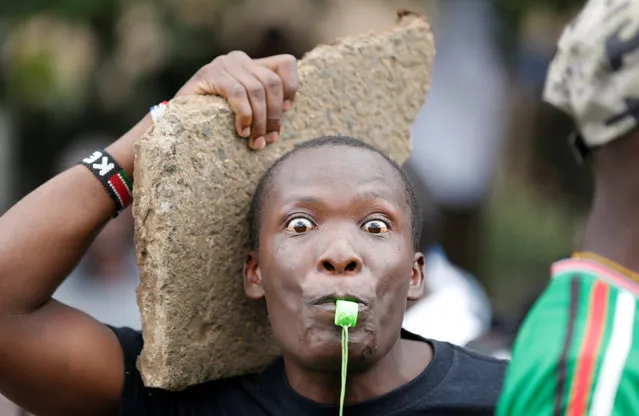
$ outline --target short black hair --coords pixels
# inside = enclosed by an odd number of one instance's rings
[[[422,207],[416,195],[415,189],[410,179],[402,168],[385,154],[376,148],[358,139],[347,136],[324,136],[297,144],[291,151],[282,156],[273,163],[260,179],[252,198],[249,215],[249,233],[251,249],[256,250],[259,246],[259,231],[263,202],[269,190],[274,175],[283,162],[293,155],[303,150],[308,149],[336,146],[344,146],[365,149],[379,154],[390,164],[400,177],[404,185],[406,202],[411,212],[412,240],[414,251],[420,251],[420,241],[422,230]]]

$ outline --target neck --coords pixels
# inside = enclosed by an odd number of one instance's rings
[[[378,397],[400,387],[417,377],[431,361],[433,353],[429,344],[422,342],[399,339],[394,346],[385,356],[363,371],[349,372],[347,376],[345,403],[356,403]],[[337,405],[339,402],[341,382],[341,376],[339,372],[328,372],[310,371],[284,357],[287,378],[291,387],[299,394],[318,403],[329,405]]]
[[[583,250],[592,252],[605,257],[634,272],[639,272],[639,256],[634,255],[639,245],[639,190],[639,169],[637,169],[637,160],[639,156],[639,130],[634,129],[625,136],[616,139],[597,149],[593,153],[593,161],[595,184],[595,197],[584,235]]]
[[[639,257],[637,253],[639,246],[639,196],[639,189],[633,192],[623,191],[609,192],[597,191],[592,210],[587,223],[582,247],[583,251],[589,251],[605,257],[634,272],[639,274]]]

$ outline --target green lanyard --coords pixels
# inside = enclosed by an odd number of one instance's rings
[[[348,328],[356,326],[358,314],[358,304],[352,301],[340,300],[336,300],[335,326],[342,326],[342,336],[341,343],[342,355],[341,378],[341,388],[339,414],[341,416],[343,415],[343,410],[345,395],[346,382],[348,362]]]

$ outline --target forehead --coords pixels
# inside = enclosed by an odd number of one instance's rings
[[[332,145],[324,147],[304,149],[292,155],[280,165],[272,177],[270,194],[275,195],[288,199],[305,196],[326,195],[347,199],[359,194],[376,195],[398,205],[405,205],[405,186],[398,172],[387,160],[377,153],[368,149],[348,146]]]

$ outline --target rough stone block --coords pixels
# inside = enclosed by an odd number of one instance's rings
[[[388,31],[347,38],[333,44],[320,46],[307,54],[299,63],[300,87],[293,110],[285,114],[281,141],[259,152],[249,150],[245,140],[235,135],[233,114],[224,100],[217,97],[181,97],[170,102],[164,117],[136,146],[134,205],[137,256],[141,274],[138,298],[142,316],[145,346],[138,363],[146,386],[177,390],[205,381],[258,371],[278,354],[278,348],[272,340],[264,303],[250,301],[243,296],[242,267],[248,245],[247,216],[250,199],[258,179],[273,161],[301,141],[328,134],[343,134],[363,139],[383,150],[401,164],[405,161],[411,150],[410,128],[428,90],[435,43],[429,25],[423,17],[400,11],[398,24]]]

